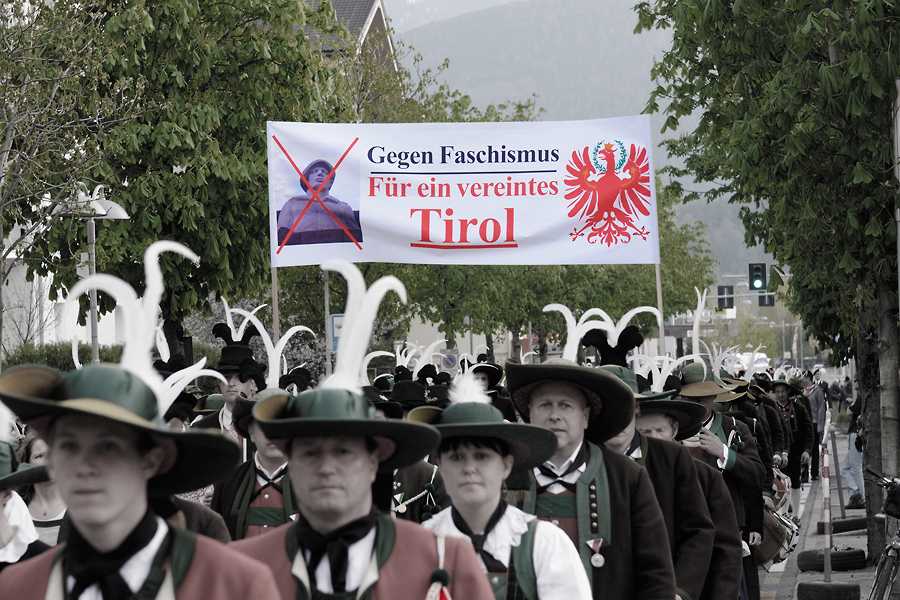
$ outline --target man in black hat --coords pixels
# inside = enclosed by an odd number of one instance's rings
[[[4,569],[0,577],[4,598],[96,598],[167,597],[176,599],[274,597],[278,594],[270,571],[263,564],[235,552],[212,540],[170,527],[150,509],[149,496],[182,492],[213,483],[225,475],[237,463],[238,449],[230,440],[218,434],[198,431],[178,432],[168,429],[159,417],[156,393],[135,374],[113,365],[92,365],[65,375],[39,365],[9,369],[0,376],[0,398],[50,445],[48,468],[67,506],[72,527],[65,547]]]
[[[495,363],[481,362],[471,367],[476,379],[482,384],[484,391],[490,396],[492,405],[499,410],[506,420],[510,422],[517,422],[517,415],[513,404],[506,390],[499,385],[503,375],[503,370],[501,366]]]
[[[577,365],[573,360],[577,346],[567,345],[562,358],[535,365],[506,364],[507,382],[517,409],[531,423],[549,428],[557,437],[558,449],[547,462],[513,481],[515,473],[507,480],[508,500],[519,508],[557,525],[569,535],[578,550],[592,586],[593,598],[606,598],[672,600],[676,593],[674,569],[669,548],[656,542],[666,534],[666,527],[647,472],[625,456],[585,440],[585,431],[591,421],[597,422],[597,441],[604,441],[622,431],[634,417],[634,399],[630,388],[610,373]]]
[[[253,459],[244,462],[224,480],[215,486],[210,508],[223,516],[232,541],[263,534],[269,529],[291,521],[296,512],[297,503],[290,486],[290,477],[287,471],[287,458],[280,448],[267,438],[253,418],[252,411],[255,401],[239,398],[235,401],[234,416],[235,427],[242,437],[252,441],[256,450],[253,454]],[[257,402],[281,390],[267,390],[257,395]]]
[[[649,390],[641,391],[639,383],[633,371],[622,366],[604,366],[600,369],[609,371],[624,381],[633,391],[636,404],[635,416],[623,432],[604,442],[606,446],[629,457],[647,470],[666,525],[667,536],[675,571],[678,599],[698,599],[705,581],[715,534],[715,529],[705,503],[693,459],[687,449],[679,445],[644,435],[636,427],[636,418],[643,415],[645,405],[658,410],[668,408],[668,415],[675,415],[677,427],[686,432],[699,429],[705,415],[701,406],[689,402],[670,400],[675,390],[656,393]]]
[[[814,433],[813,424],[809,413],[801,400],[802,394],[801,390],[784,379],[772,381],[772,395],[780,410],[785,432],[789,442],[787,464],[781,470],[791,479],[791,494],[790,505],[794,523],[800,525],[799,510],[801,496],[801,472],[802,466],[809,463],[814,442]]]
[[[203,429],[219,429],[227,434],[238,444],[243,444],[243,438],[235,427],[233,416],[235,402],[239,397],[252,398],[257,389],[265,387],[264,376],[265,366],[255,361],[251,347],[243,344],[233,343],[225,346],[222,350],[220,360],[214,369],[223,375],[228,382],[219,382],[221,393],[224,399],[224,407],[197,420],[192,426]]]

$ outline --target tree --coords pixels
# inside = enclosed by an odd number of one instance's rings
[[[140,290],[144,271],[139,259],[147,245],[160,238],[182,242],[202,258],[198,266],[177,257],[165,256],[160,261],[167,285],[162,305],[166,336],[174,353],[179,350],[181,322],[186,314],[205,305],[209,296],[235,298],[260,294],[269,280],[265,121],[270,120],[333,122],[352,114],[336,69],[321,53],[315,51],[304,31],[341,38],[341,27],[329,24],[335,17],[328,2],[315,9],[295,0],[239,0],[228,3],[209,3],[196,0],[164,0],[150,5],[109,0],[102,33],[95,41],[114,48],[102,63],[104,75],[112,86],[131,80],[130,90],[143,91],[135,117],[117,125],[102,139],[102,160],[90,170],[94,179],[107,185],[108,196],[131,213],[131,221],[106,224],[97,234],[98,270],[117,276]],[[71,287],[77,278],[72,258],[82,245],[84,235],[74,230],[55,227],[41,241],[38,272],[55,271],[54,287],[58,294]],[[112,299],[101,296],[101,310],[112,310]],[[53,263],[42,257],[50,255],[60,257]]]
[[[123,46],[111,41],[105,45],[94,42],[104,37],[102,3],[91,0],[77,3],[64,0],[55,2],[7,2],[0,6],[0,118],[0,238],[4,241],[0,257],[0,339],[2,335],[6,283],[25,253],[50,265],[57,259],[38,243],[51,225],[62,228],[71,227],[71,221],[61,222],[62,216],[77,199],[76,186],[100,161],[99,147],[111,127],[127,118],[140,93],[126,78],[112,83],[102,67],[112,53],[123,51]]]
[[[741,212],[749,243],[762,242],[782,266],[790,268],[788,303],[820,341],[834,342],[846,350],[874,351],[879,353],[880,389],[863,388],[880,407],[882,434],[882,465],[891,475],[900,471],[897,410],[897,295],[896,228],[892,217],[898,191],[891,149],[892,103],[896,96],[894,82],[900,75],[900,63],[895,48],[900,12],[894,3],[878,0],[861,4],[849,1],[768,3],[751,0],[695,4],[666,0],[638,3],[639,28],[672,27],[673,47],[653,70],[659,84],[649,100],[647,111],[665,110],[669,115],[665,127],[675,129],[681,116],[700,113],[698,128],[668,143],[669,153],[685,162],[670,172],[711,184],[706,198],[725,196],[744,205]],[[857,336],[856,345],[838,341],[837,336]],[[873,325],[877,325],[877,343],[867,338]],[[856,356],[862,364],[872,365],[870,356]],[[777,287],[781,282],[777,269],[770,278]]]

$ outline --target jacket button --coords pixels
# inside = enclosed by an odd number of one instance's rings
[[[590,494],[589,497],[590,500],[595,501],[596,499],[596,495],[594,494]]]
[[[597,504],[595,503],[591,503],[590,506],[591,509],[595,509],[597,508]]]
[[[557,526],[559,525],[559,521],[554,519],[550,522],[554,525]]]
[[[598,526],[596,522],[592,522],[591,524],[593,531],[597,531]]]
[[[269,494],[265,494],[264,497],[266,499],[268,499],[269,498]]]
[[[589,486],[589,490],[594,491],[596,490],[596,486],[594,484],[590,484]]]
[[[598,515],[596,514],[598,513],[591,513],[591,517],[594,519],[596,519]]]

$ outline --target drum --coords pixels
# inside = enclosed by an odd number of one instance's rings
[[[784,515],[765,509],[764,514],[764,529],[762,542],[757,548],[756,553],[759,564],[767,570],[774,564],[784,561],[796,546],[798,539],[799,527]]]
[[[788,504],[790,497],[790,489],[791,481],[789,476],[785,475],[778,467],[773,467],[774,478],[773,481],[773,500],[776,512]]]

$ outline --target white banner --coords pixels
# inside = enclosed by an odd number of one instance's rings
[[[422,124],[319,124],[272,122],[267,123],[269,174],[271,251],[273,267],[318,264],[329,258],[343,258],[355,262],[398,262],[424,264],[643,264],[660,262],[651,135],[648,115],[587,121],[508,123]]]

